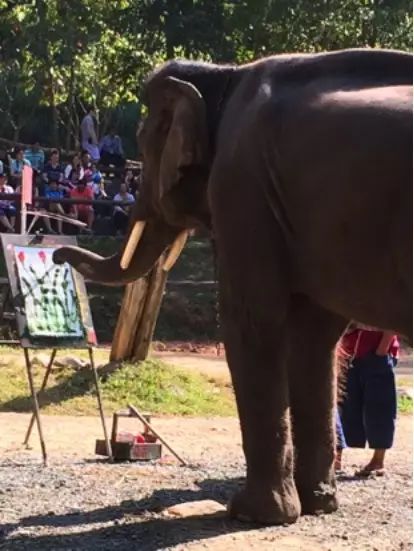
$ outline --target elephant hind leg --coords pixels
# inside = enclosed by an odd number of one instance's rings
[[[336,344],[347,324],[346,320],[313,304],[306,297],[296,296],[292,301],[289,317],[289,343],[288,364],[292,427],[295,451],[295,480],[301,502],[302,514],[328,513],[337,509],[336,487],[334,478],[333,465],[335,450],[334,417],[335,399],[335,383],[333,365],[333,355]]]

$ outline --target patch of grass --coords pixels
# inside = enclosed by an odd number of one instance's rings
[[[158,360],[149,360],[138,365],[126,364],[103,383],[104,394],[109,400],[123,404],[136,402],[143,408],[155,413],[161,413],[191,415],[217,415],[226,416],[235,414],[235,406],[231,390],[210,381],[202,374],[170,366]]]
[[[412,414],[413,412],[413,401],[411,397],[404,395],[400,395],[397,402],[398,412],[402,414]]]
[[[136,404],[140,408],[154,413],[205,416],[213,415],[222,416],[235,415],[235,405],[232,391],[224,385],[210,381],[204,375],[174,367],[157,360],[148,360],[138,365],[126,364],[114,371],[104,367],[100,369],[101,385],[105,411],[108,413],[116,409],[124,408],[128,403]],[[76,370],[68,368],[53,369],[46,390],[42,393],[40,401],[42,411],[48,414],[97,415],[97,404],[94,391],[93,378],[90,368]],[[0,411],[29,412],[32,408],[26,375],[21,356],[17,352],[10,354],[6,365],[0,366]],[[37,366],[33,368],[36,388],[40,386],[45,369]]]

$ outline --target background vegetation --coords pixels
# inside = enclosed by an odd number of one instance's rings
[[[154,358],[142,362],[138,365],[125,363],[118,367],[107,365],[108,357],[108,350],[98,349],[95,354],[96,362],[101,365],[99,370],[104,407],[107,412],[126,407],[127,403],[139,404],[140,408],[153,413],[204,416],[234,416],[236,412],[235,399],[230,381],[218,372],[206,373],[194,366],[185,368],[169,364]],[[47,388],[41,395],[41,411],[48,414],[85,415],[96,415],[97,408],[92,371],[86,364],[83,368],[61,367],[56,366],[52,371]],[[32,412],[32,406],[22,352],[18,347],[14,349],[2,346],[0,350],[0,412]],[[410,390],[412,386],[412,377],[397,375],[398,399],[398,414],[412,414],[413,403]],[[65,358],[80,358],[87,361],[87,351],[66,351],[58,352],[57,359],[65,362]],[[38,389],[44,374],[44,367],[35,362],[34,372],[35,384]],[[48,357],[43,351],[37,357],[47,361]]]
[[[141,110],[139,99],[144,76],[155,66],[170,57],[181,56],[229,63],[244,62],[274,53],[293,51],[317,51],[351,47],[389,47],[407,50],[412,49],[412,0],[106,0],[36,0],[26,1],[0,0],[0,136],[16,140],[31,141],[37,137],[44,145],[57,145],[69,149],[77,146],[79,124],[86,102],[97,106],[101,131],[114,121],[124,137],[129,155],[135,155],[134,132]]]

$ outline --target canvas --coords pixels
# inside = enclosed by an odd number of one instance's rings
[[[84,332],[74,280],[71,267],[67,264],[61,265],[54,265],[52,255],[55,248],[49,247],[36,247],[14,246],[15,264],[17,268],[20,290],[23,296],[28,332],[32,337],[51,337],[80,338],[84,337]]]

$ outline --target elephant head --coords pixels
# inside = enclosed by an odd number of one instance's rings
[[[120,252],[106,259],[77,247],[63,247],[55,251],[53,258],[56,263],[68,262],[88,279],[112,285],[124,284],[145,275],[167,248],[171,246],[169,255],[164,264],[165,270],[170,268],[183,248],[189,230],[198,226],[210,227],[210,216],[207,199],[207,182],[214,152],[214,142],[220,118],[221,108],[230,87],[235,68],[204,64],[172,61],[167,63],[149,77],[144,90],[144,99],[148,107],[148,117],[138,130],[137,139],[143,159],[143,176],[139,199],[131,214],[129,228],[124,244]]]

